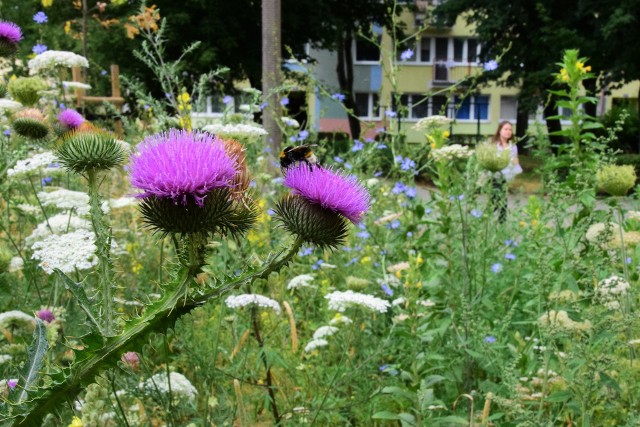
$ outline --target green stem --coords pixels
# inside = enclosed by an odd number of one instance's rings
[[[104,332],[106,336],[111,336],[115,334],[112,289],[112,281],[110,253],[111,239],[110,232],[107,227],[104,214],[102,210],[99,189],[100,184],[98,182],[97,171],[92,169],[87,172],[87,177],[89,189],[89,196],[91,219],[96,238],[97,255],[99,260],[99,280],[102,293],[103,302],[102,306],[104,318]]]

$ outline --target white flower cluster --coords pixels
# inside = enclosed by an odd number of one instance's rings
[[[402,297],[401,297],[394,299],[391,303],[392,307],[394,307],[405,304],[406,302],[406,298]]]
[[[431,153],[432,158],[437,161],[445,160],[452,161],[450,160],[467,159],[473,154],[473,150],[470,150],[469,147],[458,144],[451,144],[453,145],[448,145],[441,148],[432,150]]]
[[[36,227],[30,236],[26,237],[25,241],[27,245],[31,245],[35,242],[43,239],[53,234],[60,234],[79,229],[91,230],[91,224],[88,220],[67,214],[59,214],[49,218],[48,221],[44,221]]]
[[[70,233],[59,235],[52,235],[41,241],[35,242],[32,247],[33,252],[32,259],[40,260],[39,264],[47,274],[53,274],[53,269],[58,268],[66,273],[70,273],[76,270],[88,269],[98,264],[98,258],[95,254],[96,249],[94,233],[87,230],[80,229]]]
[[[324,339],[315,339],[311,341],[305,346],[304,352],[310,352],[315,350],[320,347],[323,347],[328,345],[328,341]]]
[[[290,280],[287,286],[287,289],[290,290],[299,288],[304,287],[310,287],[315,277],[311,274],[303,274],[295,277]]]
[[[15,166],[7,171],[7,176],[12,177],[27,174],[41,169],[46,167],[46,172],[63,172],[62,168],[51,168],[50,165],[58,161],[58,160],[54,153],[47,150],[46,152],[38,153],[26,159],[17,161]]]
[[[300,126],[299,122],[296,120],[292,118],[286,117],[282,117],[281,119],[284,124],[289,127],[295,128],[299,128]]]
[[[20,204],[15,207],[18,209],[23,213],[29,215],[36,216],[42,213],[42,209],[38,206],[29,204]]]
[[[229,308],[241,308],[251,304],[254,304],[260,307],[265,308],[270,308],[274,310],[277,314],[281,314],[281,308],[278,302],[274,300],[264,296],[256,294],[241,294],[243,295],[232,296],[228,297],[225,302]]]
[[[73,52],[50,50],[36,56],[28,62],[28,67],[30,71],[30,74],[35,74],[44,70],[48,70],[60,66],[71,68],[72,67],[83,67],[87,68],[90,67],[86,58]]]
[[[72,81],[63,81],[62,84],[63,87],[69,89],[81,89],[88,90],[92,88],[90,85],[85,83]]]
[[[340,313],[337,313],[335,317],[328,323],[333,326],[336,325],[344,324],[345,325],[352,324],[353,322],[350,318]]]
[[[90,211],[89,200],[89,196],[87,193],[68,190],[66,189],[58,189],[50,192],[39,192],[38,197],[43,205],[44,206],[48,206],[53,205],[60,209],[67,210],[75,210],[76,213],[81,216],[88,215]],[[104,201],[102,205],[102,209],[105,214],[109,212],[109,207],[108,202]]]
[[[586,240],[593,244],[602,243],[607,243],[613,237],[613,233],[619,232],[619,225],[612,223],[595,223],[590,226],[587,231],[585,236]]]
[[[583,322],[577,322],[571,319],[566,311],[562,310],[550,310],[542,315],[538,320],[539,325],[544,328],[557,331],[571,331],[582,332],[591,329],[591,322],[587,320]]]
[[[350,306],[354,305],[361,306],[368,309],[382,313],[386,312],[390,305],[388,301],[375,297],[371,295],[354,292],[350,290],[345,291],[335,291],[325,296],[328,301],[329,309],[343,312]]]
[[[14,325],[18,327],[23,327],[32,325],[35,321],[34,317],[23,312],[18,310],[11,310],[11,311],[0,313],[0,329],[6,329],[9,325]]]
[[[202,130],[223,137],[260,137],[266,135],[267,133],[263,128],[257,125],[241,124],[229,124],[225,125],[219,124],[211,124],[203,127]]]
[[[120,197],[122,198],[114,199],[110,199],[109,201],[109,205],[111,209],[116,209],[123,208],[131,206],[136,206],[137,204],[137,199],[134,197]]]
[[[432,129],[436,127],[444,127],[449,125],[453,121],[449,118],[444,116],[439,115],[435,115],[420,119],[414,126],[415,129],[420,130],[427,130]]]
[[[387,267],[387,272],[392,273],[394,273],[410,269],[410,265],[409,262],[399,262],[401,263],[394,264]]]
[[[0,354],[0,365],[1,365],[5,363],[9,362],[13,359],[11,355],[5,354]]]
[[[10,263],[8,268],[8,272],[12,273],[17,272],[22,270],[24,266],[24,260],[20,257],[18,256],[11,258]]]
[[[334,335],[339,329],[337,327],[333,326],[321,326],[314,332],[313,337],[314,340],[322,339],[326,337]]]
[[[0,110],[17,110],[23,107],[24,106],[20,103],[9,99],[4,98],[0,99]]]
[[[140,388],[148,392],[153,393],[157,392],[161,394],[169,394],[170,391],[173,397],[181,396],[191,400],[195,399],[198,393],[196,389],[188,379],[184,375],[175,372],[171,372],[168,378],[165,370],[151,377],[144,382],[139,384]]]
[[[612,310],[616,310],[620,308],[620,304],[619,299],[624,296],[628,292],[630,285],[627,281],[616,275],[610,277],[599,282],[598,286],[596,289],[596,296],[606,307]]]

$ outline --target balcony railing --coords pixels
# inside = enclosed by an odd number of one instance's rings
[[[445,85],[457,83],[471,75],[478,66],[471,63],[457,63],[450,60],[435,60],[433,67],[433,72],[431,81],[433,85]]]

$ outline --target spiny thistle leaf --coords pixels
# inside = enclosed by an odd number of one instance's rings
[[[36,319],[36,327],[33,334],[34,340],[28,351],[28,362],[24,367],[22,375],[22,391],[18,400],[19,403],[26,399],[28,391],[35,385],[40,375],[40,370],[43,366],[48,344],[46,327],[43,321],[37,318]]]
[[[278,220],[281,221],[284,228],[291,233],[298,236],[305,241],[322,248],[336,248],[343,244],[349,229],[349,224],[348,220],[336,213],[321,207],[315,204],[310,203],[301,197],[293,195],[289,195],[277,203],[275,210]]]
[[[55,268],[54,271],[56,274],[62,281],[66,289],[71,292],[82,309],[86,314],[91,324],[92,329],[98,332],[102,332],[102,329],[92,307],[91,302],[86,293],[83,286],[75,282],[59,269]]]
[[[57,150],[57,155],[62,165],[70,171],[80,174],[88,170],[107,170],[123,163],[126,157],[126,151],[122,144],[111,134],[107,132],[97,131],[88,131],[80,130],[68,133],[62,141]]]

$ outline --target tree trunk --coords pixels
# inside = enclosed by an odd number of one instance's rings
[[[267,102],[267,106],[263,111],[263,125],[267,133],[265,145],[271,148],[271,159],[275,161],[276,157],[280,151],[281,147],[282,134],[277,122],[281,116],[280,96],[274,91],[279,87],[281,79],[280,75],[281,59],[281,0],[262,0],[262,90],[263,102]]]
[[[528,129],[529,112],[527,109],[523,108],[518,103],[516,118],[516,138],[519,140],[525,136]],[[525,147],[518,147],[519,150],[523,150]]]
[[[355,105],[355,96],[353,92],[353,62],[352,51],[353,35],[349,29],[344,32],[338,32],[338,37],[337,50],[338,58],[336,71],[341,92],[345,95],[344,106],[354,112],[353,115],[349,115],[348,119],[352,139],[359,139],[361,131],[360,122],[356,116]]]

